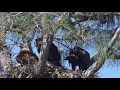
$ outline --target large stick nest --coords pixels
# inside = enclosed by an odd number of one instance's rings
[[[46,66],[46,68],[44,72],[42,71],[41,73],[41,65],[42,64],[38,63],[35,65],[25,65],[21,67],[21,66],[15,68],[7,75],[9,79],[10,78],[81,78],[83,74],[85,71],[80,71],[66,70],[50,63],[46,64],[45,68]],[[99,78],[97,77],[99,76],[95,75],[90,78]]]

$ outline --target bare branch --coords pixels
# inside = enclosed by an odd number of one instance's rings
[[[117,38],[119,37],[120,31],[120,26],[115,33],[113,37],[108,45],[108,47],[105,53],[104,52],[102,56],[99,55],[99,54],[94,57],[94,59],[98,59],[96,62],[96,64],[91,66],[91,67],[87,69],[87,71],[83,74],[82,78],[88,78],[92,75],[93,75],[101,68],[104,63],[106,59],[106,57],[104,57],[108,54],[106,53],[110,54],[108,53],[111,52],[111,49],[116,42]]]
[[[120,33],[120,26],[115,33],[113,37],[108,46],[108,53],[112,48],[113,46],[116,42],[119,37]]]
[[[41,48],[40,55],[41,53],[41,61],[42,59],[41,63],[41,67],[40,71],[43,72],[45,72],[46,66],[46,62],[48,58],[49,49],[50,45],[53,41],[53,36],[51,35],[52,36],[48,36],[48,33],[44,32],[43,35],[43,44]]]

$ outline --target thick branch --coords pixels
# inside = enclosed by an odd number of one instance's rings
[[[120,27],[119,27],[114,35],[112,39],[108,45],[108,51],[107,49],[108,53],[112,48],[113,46],[116,42],[119,37],[120,33]]]
[[[10,55],[7,50],[6,48],[2,48],[4,49],[0,51],[0,66],[3,71],[4,72],[0,72],[0,75],[2,74],[1,73],[5,73],[5,77],[7,77],[7,73],[8,75],[9,73],[12,69],[12,60],[10,59]],[[1,77],[1,76],[0,76],[0,77]]]
[[[43,42],[40,53],[41,55],[41,61],[42,59],[41,64],[41,70],[39,71],[44,72],[45,72],[46,66],[46,62],[48,58],[48,54],[50,45],[53,41],[53,36],[51,34],[49,37],[48,33],[44,33],[43,36]]]
[[[101,68],[104,63],[106,59],[105,55],[107,55],[105,54],[111,52],[111,49],[116,42],[117,38],[119,37],[120,31],[120,26],[115,33],[113,37],[108,45],[108,47],[105,53],[104,52],[101,58],[99,55],[99,54],[92,58],[94,59],[98,59],[98,61],[96,61],[96,65],[95,66],[93,65],[83,74],[82,78],[88,78],[92,75],[93,75]]]

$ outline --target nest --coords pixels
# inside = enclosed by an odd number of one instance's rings
[[[85,71],[81,71],[67,70],[59,67],[51,63],[47,63],[49,64],[46,64],[46,68],[44,72],[40,72],[40,66],[41,68],[40,64],[32,65],[34,66],[30,65],[26,65],[21,67],[21,66],[18,67],[12,71],[11,72],[9,76],[8,74],[9,77],[14,78],[81,78]],[[90,78],[99,78],[97,77],[99,76],[95,75]]]

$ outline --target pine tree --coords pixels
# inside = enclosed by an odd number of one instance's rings
[[[119,23],[116,23],[120,21],[119,20],[120,13],[118,12],[1,12],[0,15],[0,53],[6,52],[8,56],[8,57],[6,61],[6,56],[1,54],[0,56],[4,58],[0,60],[0,64],[4,69],[5,65],[1,62],[7,61],[11,63],[6,65],[9,66],[11,72],[4,70],[4,72],[7,72],[6,77],[20,77],[18,78],[25,77],[29,78],[40,77],[49,77],[62,78],[66,77],[67,78],[71,77],[78,78],[84,78],[95,77],[97,72],[102,66],[108,57],[109,58],[115,59],[119,60],[120,56],[116,53],[119,49],[119,40],[118,42],[119,36]],[[89,40],[94,40],[95,45],[94,50],[96,50],[97,54],[90,59],[96,64],[94,65],[93,65],[87,70],[83,72],[77,72],[69,70],[65,70],[61,68],[59,68],[52,64],[46,64],[47,59],[49,50],[50,43],[54,41],[58,42],[69,49],[71,48],[71,46],[65,45],[64,42],[75,43],[75,45],[82,47],[84,43],[85,44],[88,44],[91,48],[93,44],[89,44]],[[42,52],[41,56],[40,61],[37,65],[32,68],[30,67],[24,67],[14,68],[14,65],[10,65],[13,63],[12,60],[12,55],[15,55],[12,51],[13,47],[22,42],[27,44],[31,52],[33,52],[33,47],[31,47],[32,43],[33,39],[34,41],[36,35],[41,35],[39,34],[44,34],[43,40],[44,44],[41,48],[42,48],[41,52]],[[61,29],[63,33],[62,38],[56,38],[55,36],[59,29]],[[47,41],[48,34],[51,34],[51,41]],[[117,25],[116,29],[113,25]],[[9,40],[9,45],[8,43]]]

